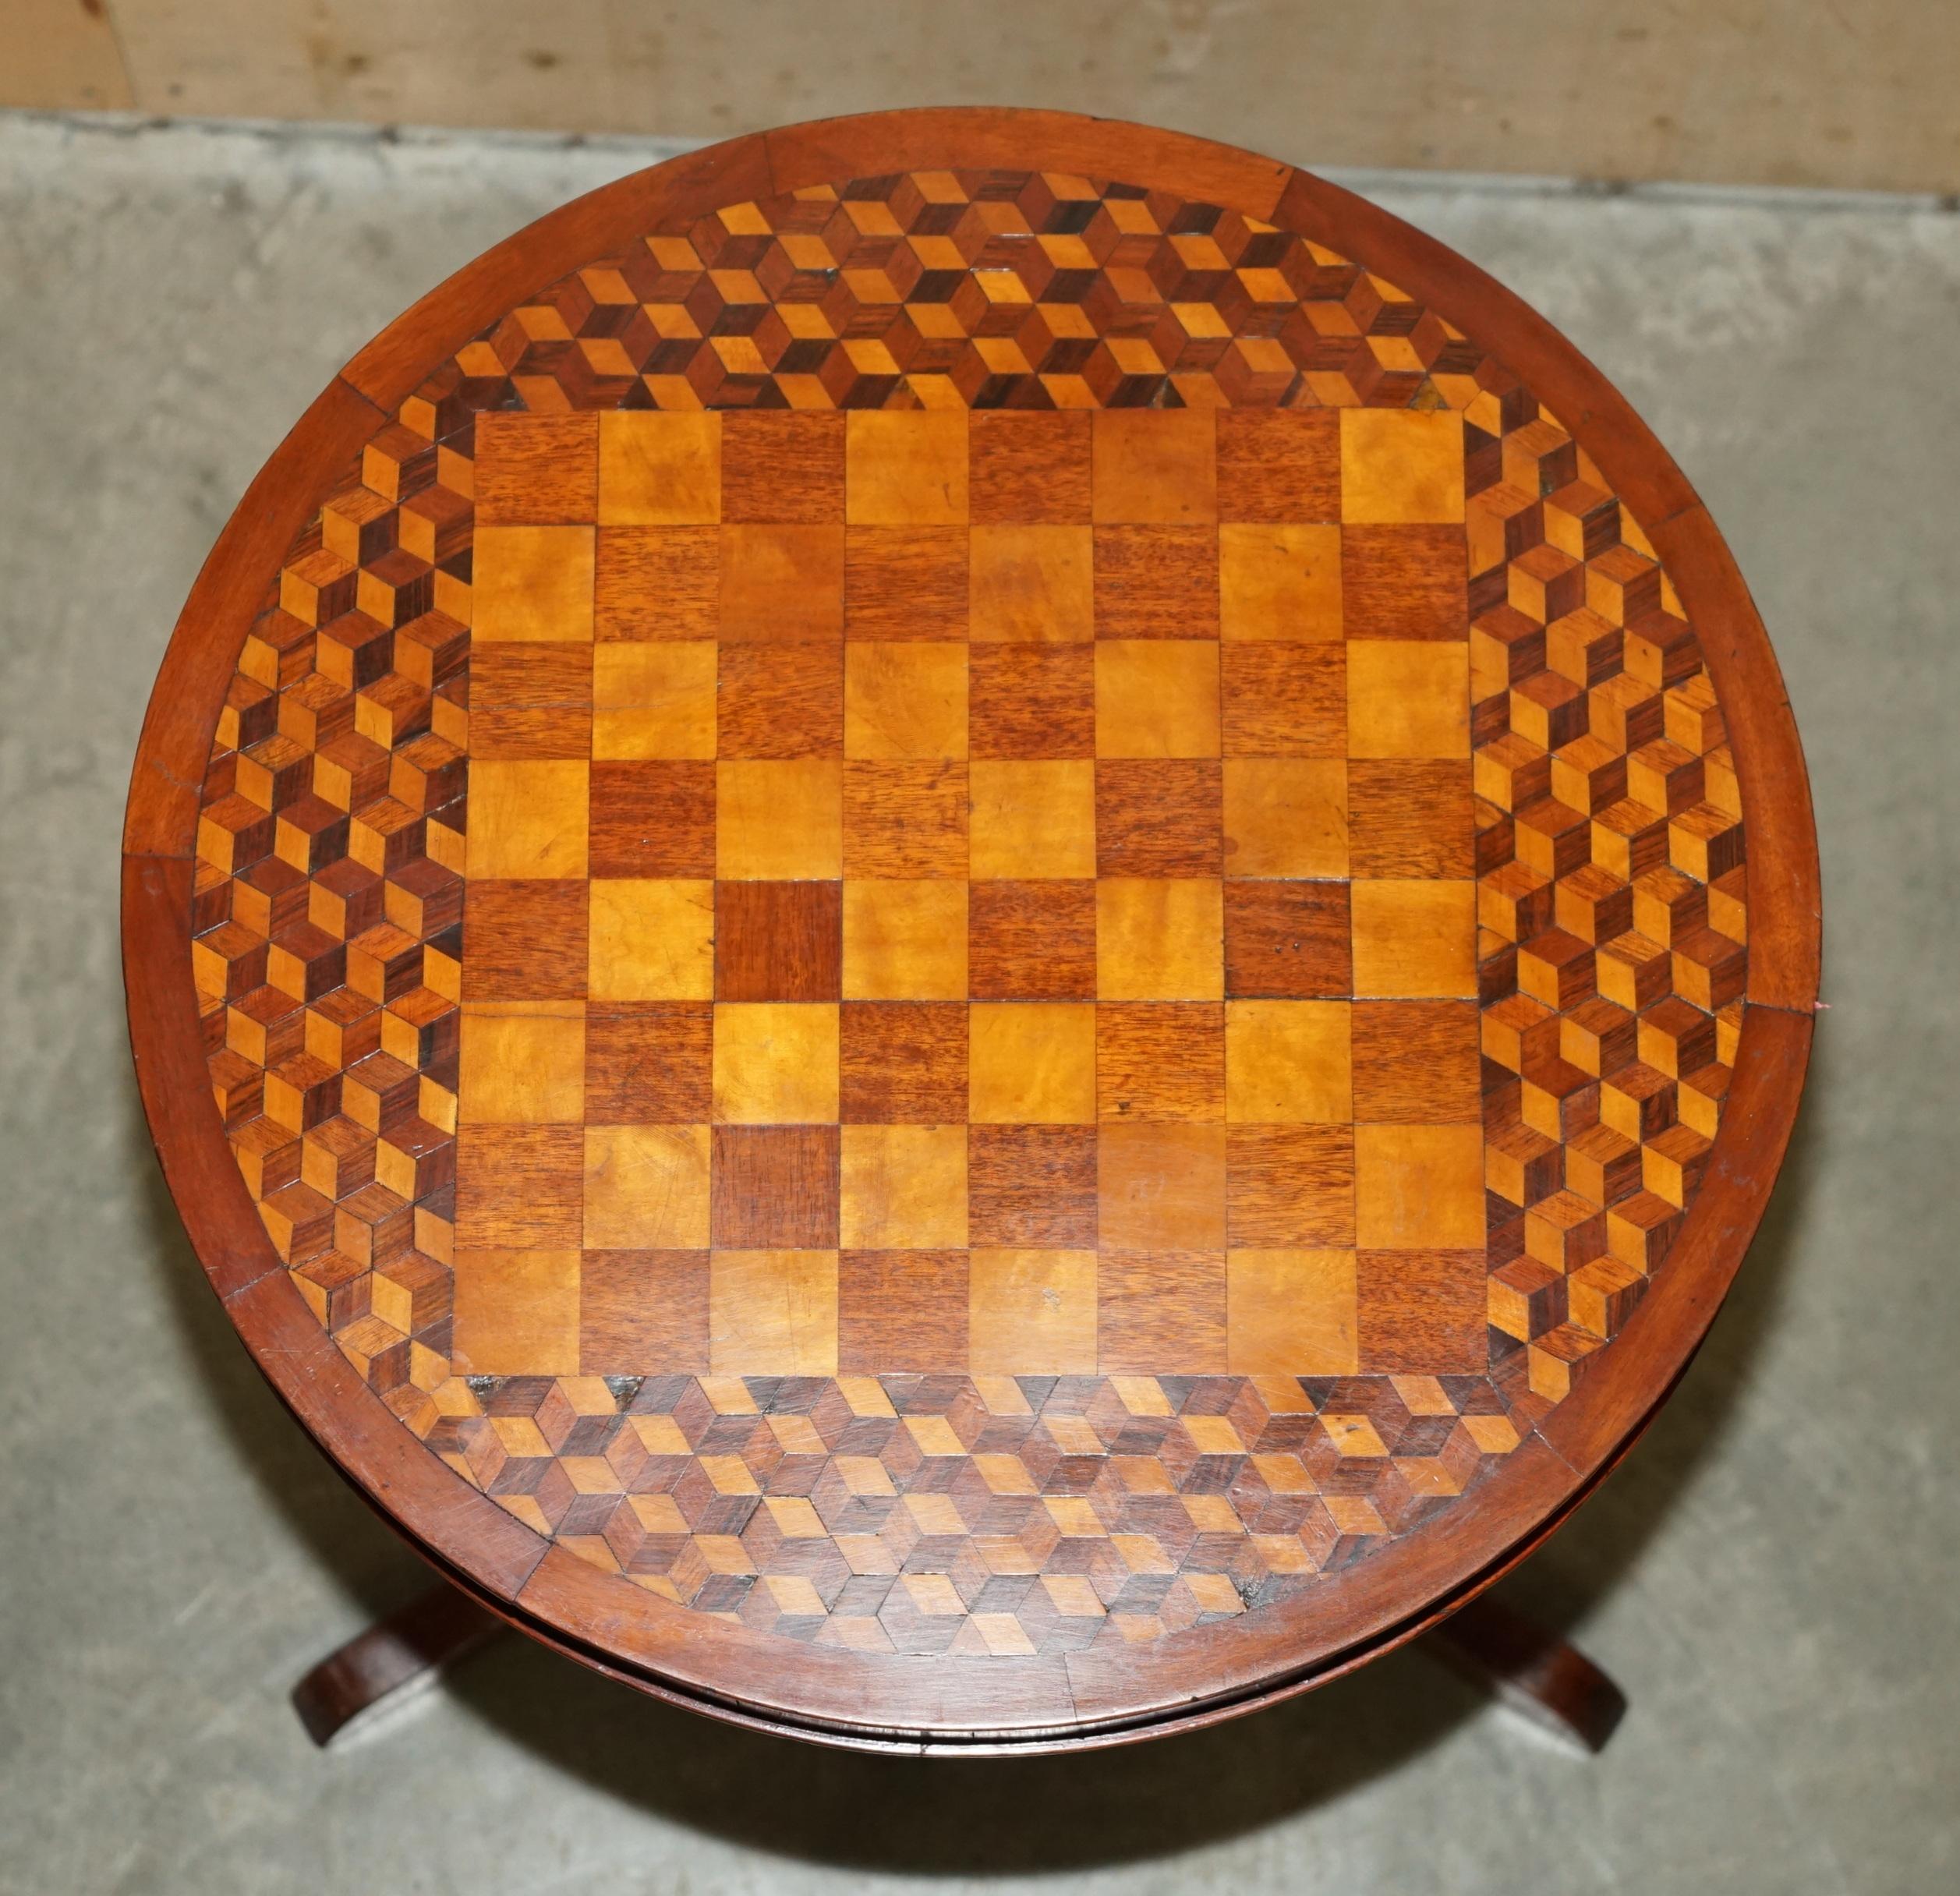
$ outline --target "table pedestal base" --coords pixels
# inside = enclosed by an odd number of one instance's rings
[[[455,1586],[438,1584],[348,1641],[311,1669],[295,1686],[291,1697],[300,1721],[316,1744],[324,1747],[368,1712],[433,1684],[448,1667],[471,1654],[504,1629],[506,1623]]]
[[[1604,1749],[1627,1709],[1627,1697],[1614,1681],[1577,1647],[1486,1595],[1472,1601],[1430,1631],[1421,1643],[1460,1673],[1488,1689],[1502,1703],[1551,1732],[1595,1754]]]
[[[1473,1601],[1424,1636],[1424,1646],[1544,1728],[1594,1753],[1603,1750],[1627,1708],[1626,1695],[1604,1671],[1573,1646],[1488,1597]],[[316,1665],[295,1686],[291,1696],[302,1724],[317,1746],[326,1746],[365,1714],[435,1682],[447,1667],[466,1657],[504,1629],[505,1622],[454,1586],[440,1583],[358,1635]]]

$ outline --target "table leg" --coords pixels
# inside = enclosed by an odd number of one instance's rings
[[[1596,1754],[1603,1750],[1628,1707],[1626,1696],[1610,1677],[1573,1646],[1486,1595],[1474,1600],[1432,1629],[1424,1643],[1460,1673],[1489,1688],[1502,1703],[1530,1717],[1541,1727]]]
[[[316,1744],[324,1747],[354,1719],[409,1687],[433,1682],[448,1665],[466,1657],[504,1629],[505,1622],[451,1585],[436,1586],[348,1641],[307,1672],[294,1689],[291,1698],[301,1721]]]

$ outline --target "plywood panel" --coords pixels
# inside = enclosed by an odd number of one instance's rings
[[[1406,166],[1591,176],[1950,190],[1960,182],[1960,129],[1943,94],[1960,61],[1960,11],[1928,0],[1870,0],[1858,8],[1820,8],[1806,0],[1713,0],[1695,8],[1626,9],[1597,0],[1494,0],[1470,16],[1451,0],[1367,9],[1321,0],[1158,9],[1013,0],[964,15],[893,0],[851,0],[820,9],[777,0],[716,10],[618,0],[432,0],[411,9],[381,0],[109,0],[142,110],[624,132],[703,137],[896,103],[1052,104],[1164,123],[1317,166]],[[92,106],[116,103],[80,65],[72,81],[41,50],[0,80],[5,103]],[[65,17],[60,0],[27,0],[30,16]]]
[[[102,0],[9,0],[0,13],[5,50],[0,59],[0,105],[35,108],[101,110],[126,108],[134,102],[116,37]]]

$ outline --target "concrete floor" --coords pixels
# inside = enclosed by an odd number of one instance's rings
[[[10,1236],[0,1268],[0,1887],[37,1891],[823,1891],[975,1887],[1004,1877],[1094,1890],[1930,1892],[1960,1874],[1955,1377],[1960,1315],[1944,1195],[1955,1160],[1958,685],[1960,217],[1926,205],[1628,194],[1376,177],[1372,193],[1497,272],[1566,328],[1649,416],[1724,524],[1775,636],[1808,741],[1824,843],[1832,948],[1810,1109],[1764,1235],[1701,1360],[1634,1459],[1507,1590],[1571,1626],[1632,1690],[1635,1707],[1604,1761],[1567,1757],[1410,1652],[1307,1700],[1208,1735],[1061,1763],[924,1765],[857,1760],[737,1734],[661,1708],[513,1639],[363,1746],[324,1758],[305,1742],[283,1694],[315,1656],[421,1584],[419,1568],[339,1483],[257,1380],[196,1271],[146,1149],[124,1051],[114,903],[119,812],[140,709],[179,601],[245,481],[339,361],[425,287],[521,221],[657,154],[638,147],[0,122],[0,806],[16,812],[0,835],[0,1194]]]

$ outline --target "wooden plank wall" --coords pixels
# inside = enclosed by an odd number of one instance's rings
[[[998,0],[953,9],[916,0],[727,0],[717,5],[643,0],[0,0],[0,106],[715,136],[781,122],[905,103],[1053,104],[1144,119],[1237,142],[1297,162],[1950,193],[1960,188],[1960,122],[1949,97],[1960,64],[1960,7],[1951,0]]]

